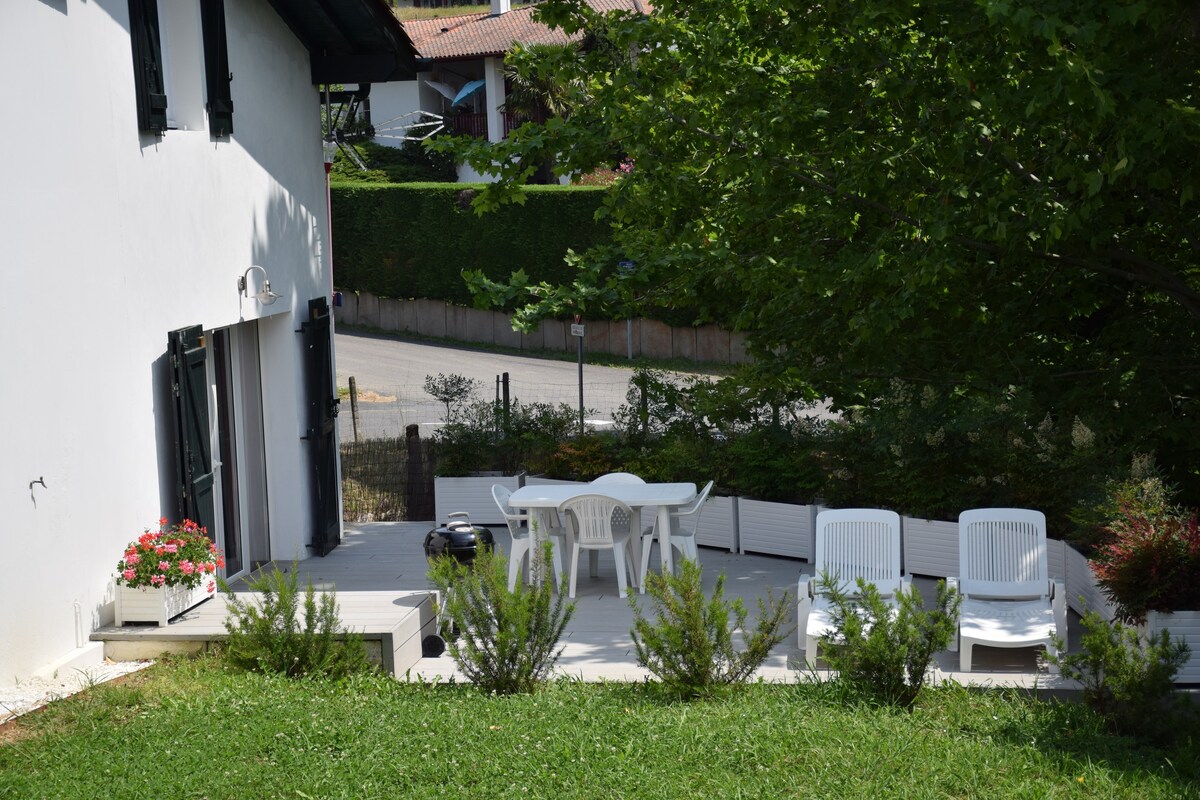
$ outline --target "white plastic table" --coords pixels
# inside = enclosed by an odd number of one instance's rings
[[[560,484],[528,485],[515,490],[509,498],[510,507],[527,510],[539,516],[539,529],[545,531],[549,526],[549,514],[567,500],[586,494],[602,494],[622,501],[636,511],[649,506],[658,507],[658,530],[662,568],[665,575],[672,572],[672,555],[669,539],[671,510],[687,504],[695,499],[697,491],[694,483],[608,483],[600,485],[584,484]]]

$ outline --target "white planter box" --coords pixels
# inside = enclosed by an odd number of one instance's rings
[[[483,476],[479,477],[455,477],[451,478],[435,477],[434,482],[435,508],[435,525],[445,525],[451,512],[468,512],[473,523],[485,525],[504,525],[505,522],[496,504],[491,491],[493,485],[501,484],[514,492],[518,487],[518,478],[514,476]]]
[[[696,544],[722,548],[735,553],[738,549],[738,533],[737,498],[709,496],[700,512],[695,535]]]
[[[181,586],[163,587],[145,587],[133,588],[122,585],[116,585],[115,623],[118,627],[128,622],[155,622],[160,626],[165,626],[170,619],[192,608],[215,594],[215,578],[206,575],[195,588]]]
[[[1148,636],[1154,635],[1163,630],[1169,631],[1172,641],[1181,639],[1187,643],[1190,649],[1189,659],[1180,669],[1175,677],[1175,684],[1200,684],[1200,610],[1185,610],[1171,613],[1149,612],[1145,624],[1142,628],[1143,633]]]
[[[938,521],[909,517],[902,517],[902,542],[905,573],[945,578],[959,575],[959,531],[957,522]]]
[[[1064,551],[1066,570],[1066,595],[1068,606],[1082,616],[1088,610],[1095,610],[1106,620],[1110,621],[1116,618],[1116,609],[1102,592],[1096,582],[1087,558],[1068,545],[1064,545]]]
[[[739,498],[736,503],[738,539],[741,552],[755,552],[794,557],[809,560],[813,559],[816,507],[812,505],[798,505]]]
[[[523,485],[582,485],[586,482],[548,478],[540,476],[527,476]]]

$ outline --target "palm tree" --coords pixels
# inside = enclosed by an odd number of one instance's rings
[[[578,79],[563,81],[559,76],[578,72],[563,69],[563,65],[579,60],[580,55],[576,45],[534,44],[515,47],[506,57],[505,70],[507,89],[503,111],[516,119],[540,123],[551,117],[569,118],[574,109],[587,100],[584,83]],[[555,160],[551,155],[545,159],[531,179],[530,183],[547,184],[557,182],[553,172]]]

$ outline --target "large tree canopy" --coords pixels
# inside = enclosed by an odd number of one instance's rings
[[[623,157],[635,165],[613,188],[607,207],[619,247],[582,256],[578,281],[565,287],[477,284],[493,294],[529,293],[525,322],[549,313],[671,306],[692,308],[699,317],[746,331],[762,367],[845,405],[878,395],[891,377],[977,392],[1022,387],[1052,413],[1078,415],[1130,446],[1155,449],[1180,480],[1197,473],[1196,389],[1200,379],[1200,228],[1196,192],[1200,131],[1196,94],[1200,76],[1200,4],[1175,0],[974,0],[661,0],[648,17],[598,16],[579,0],[544,0],[539,13],[550,23],[591,32],[586,57],[560,66],[580,71],[562,78],[586,99],[570,118],[528,128],[493,149],[472,152],[478,166],[499,162],[503,180],[479,198],[481,208],[514,197],[514,187],[546,152],[559,152],[561,168],[581,170]],[[633,272],[614,269],[621,258],[637,262]]]

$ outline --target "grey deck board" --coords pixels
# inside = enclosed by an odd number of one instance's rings
[[[432,523],[400,522],[348,525],[341,545],[324,558],[310,558],[297,563],[301,587],[310,579],[318,590],[336,589],[342,620],[350,629],[367,634],[393,628],[414,611],[413,605],[434,588],[429,581],[422,542]],[[615,570],[611,556],[601,555],[598,578],[589,578],[585,559],[581,559],[575,612],[562,641],[563,651],[556,668],[559,674],[585,680],[643,680],[650,674],[638,665],[630,631],[634,617],[627,601],[617,596]],[[733,553],[700,547],[704,586],[710,592],[722,570],[726,575],[726,597],[740,597],[749,609],[751,624],[757,615],[757,601],[770,591],[777,597],[788,591],[792,596],[788,627],[795,625],[795,591],[801,574],[812,574],[809,564],[797,559]],[[939,653],[937,678],[987,685],[1063,687],[1061,679],[1036,673],[1035,651],[976,647],[976,670],[968,674],[957,672],[957,653]],[[177,618],[164,628],[145,625],[102,628],[92,638],[117,640],[192,641],[224,637],[225,602],[218,596]],[[768,681],[796,681],[805,658],[793,632],[776,648],[756,676]],[[396,674],[422,680],[463,679],[448,656],[418,659],[410,667],[396,663]],[[917,578],[915,583],[926,598],[932,599],[934,581]],[[494,528],[499,547],[506,549],[506,529]],[[648,595],[638,595],[639,606],[648,614],[652,607]],[[1077,621],[1072,617],[1070,642],[1078,641]],[[652,567],[658,567],[657,546],[652,556]],[[236,582],[234,590],[245,591],[245,582]]]

